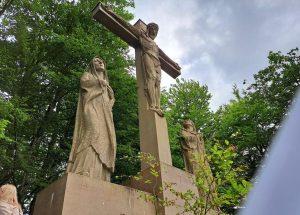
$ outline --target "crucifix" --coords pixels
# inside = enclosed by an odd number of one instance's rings
[[[139,124],[140,142],[140,150],[144,153],[149,153],[157,159],[157,161],[170,165],[172,164],[167,125],[166,119],[163,117],[163,113],[160,107],[160,91],[161,69],[174,78],[178,77],[181,73],[178,64],[171,60],[157,45],[154,41],[158,31],[158,25],[154,23],[149,23],[147,26],[143,21],[139,20],[133,25],[127,22],[107,7],[99,3],[93,10],[93,18],[96,20],[131,46],[135,48],[136,73],[138,85]],[[142,163],[142,170],[147,168],[147,164]]]

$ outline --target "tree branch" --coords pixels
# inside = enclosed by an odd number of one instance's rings
[[[4,2],[4,6],[0,9],[0,17],[4,14],[5,10],[7,10],[10,5],[12,4],[13,0],[8,0],[5,4]]]

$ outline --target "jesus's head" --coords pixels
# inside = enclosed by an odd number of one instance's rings
[[[147,26],[147,33],[150,38],[154,40],[156,38],[159,28],[159,26],[155,23],[149,23]]]

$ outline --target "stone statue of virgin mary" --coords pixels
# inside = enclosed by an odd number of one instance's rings
[[[115,100],[113,91],[109,84],[107,73],[104,62],[100,57],[95,57],[90,63],[86,72],[84,72],[80,80],[80,94],[77,109],[75,126],[73,138],[73,142],[68,164],[67,171],[101,180],[110,181],[110,175],[114,172],[116,152],[116,141],[115,130],[113,121],[112,108]]]

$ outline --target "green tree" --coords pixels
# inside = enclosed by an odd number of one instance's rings
[[[249,179],[252,178],[263,157],[265,156],[269,146],[283,119],[288,113],[288,109],[299,86],[300,82],[300,58],[298,49],[293,49],[286,56],[278,52],[270,52],[268,57],[269,61],[269,66],[254,75],[254,82],[240,93],[238,89],[234,88],[235,99],[229,104],[220,108],[215,115],[215,120],[216,138],[222,140],[227,140],[236,146],[239,154],[236,159],[237,165],[244,165],[248,168],[244,175]]]
[[[0,3],[0,15],[1,17],[4,13],[12,3],[13,0],[2,0]]]
[[[138,147],[136,81],[125,69],[132,65],[132,61],[128,56],[128,46],[103,27],[91,19],[91,11],[96,4],[96,0],[88,1],[18,0],[14,0],[1,18],[0,32],[0,92],[1,96],[0,123],[0,150],[1,154],[0,171],[0,184],[11,183],[17,185],[21,203],[27,205],[33,202],[37,192],[56,179],[64,172],[71,145],[79,88],[79,79],[91,59],[96,55],[100,55],[107,63],[110,81],[115,91],[117,101],[114,108],[114,119],[117,130],[118,156],[125,155],[131,156],[137,152]],[[127,7],[133,6],[133,1],[128,0],[101,1],[107,3],[120,15],[128,21],[134,16],[127,11]],[[119,171],[115,174],[131,174],[138,170],[138,163],[133,161],[132,165],[128,166],[126,159],[116,162]]]
[[[234,165],[234,161],[237,154],[234,147],[227,141],[221,144],[219,141],[215,140],[207,155],[194,154],[194,162],[198,165],[195,175],[194,185],[197,187],[198,192],[190,190],[184,191],[179,191],[176,184],[165,181],[163,186],[158,185],[156,182],[159,172],[157,168],[160,164],[154,157],[149,154],[141,154],[141,159],[150,166],[149,174],[152,176],[150,181],[149,177],[143,177],[142,173],[134,179],[146,185],[153,184],[153,191],[152,195],[146,194],[142,191],[139,196],[146,201],[151,201],[157,206],[169,207],[174,206],[180,208],[180,212],[177,214],[193,214],[197,215],[220,214],[233,214],[242,203],[250,189],[251,183],[240,177],[240,172],[244,171],[241,167],[237,167]],[[168,198],[163,198],[158,194],[162,189],[173,194],[173,196],[168,195]],[[206,164],[209,162],[212,167],[212,169]],[[182,200],[179,206],[178,204],[177,206],[178,200]],[[214,172],[214,176],[212,176],[212,171]]]
[[[162,105],[167,119],[171,149],[172,153],[173,165],[180,168],[184,167],[182,156],[181,147],[179,142],[179,138],[180,132],[182,128],[182,123],[184,119],[190,119],[194,122],[196,127],[200,129],[206,139],[210,134],[210,126],[212,123],[212,112],[209,108],[209,104],[211,97],[211,95],[208,90],[207,86],[201,86],[198,82],[193,80],[177,79],[175,84],[172,85],[168,90],[163,92]]]
[[[234,160],[237,155],[234,148],[226,141],[222,144],[215,140],[213,144],[210,148],[207,155],[203,156],[195,155],[194,159],[198,164],[198,168],[195,174],[195,184],[199,192],[199,196],[195,193],[189,190],[185,192],[179,192],[171,186],[168,187],[172,193],[173,193],[184,201],[184,206],[183,215],[187,212],[197,215],[204,215],[211,214],[213,210],[219,214],[233,214],[242,203],[250,189],[251,185],[250,183],[239,176],[241,171],[244,171],[239,167],[235,167]],[[208,161],[212,167],[212,171],[206,164]],[[214,176],[211,176],[213,170]]]

